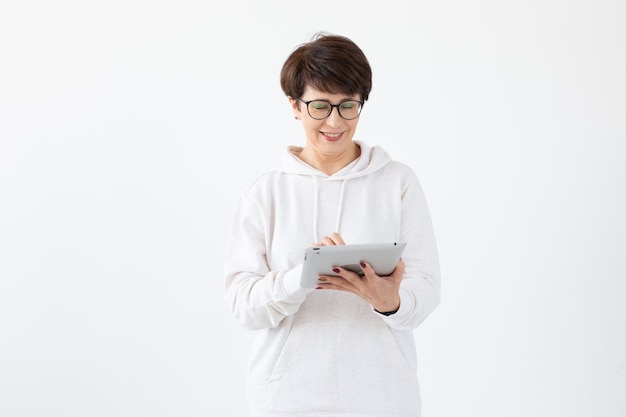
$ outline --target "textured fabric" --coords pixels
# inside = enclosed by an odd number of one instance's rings
[[[250,355],[247,387],[251,416],[276,417],[322,416],[419,417],[421,405],[417,372],[417,361],[413,331],[439,304],[440,278],[436,243],[428,208],[421,186],[413,170],[404,164],[393,160],[383,149],[356,142],[361,148],[361,157],[331,177],[309,166],[294,155],[295,147],[287,148],[278,169],[263,174],[243,192],[237,206],[232,234],[225,262],[225,295],[234,317],[246,327],[258,331]],[[376,312],[367,302],[353,294],[340,291],[305,289],[299,285],[304,249],[320,238],[336,231],[350,244],[396,241],[408,241],[403,257],[406,267],[400,290],[401,303],[398,312],[388,316]]]

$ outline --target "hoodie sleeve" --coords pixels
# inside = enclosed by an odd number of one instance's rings
[[[300,288],[301,264],[289,270],[273,271],[269,268],[266,255],[267,251],[264,214],[260,206],[247,194],[243,194],[235,211],[233,227],[224,265],[226,300],[235,319],[246,327],[254,330],[275,327],[287,316],[294,314],[305,300],[307,294],[313,289]]]
[[[381,315],[390,327],[399,330],[412,330],[421,324],[439,304],[441,282],[437,246],[428,206],[421,185],[415,175],[403,192],[402,201],[402,218],[400,234],[400,240],[406,240],[408,244],[403,255],[405,266],[404,278],[400,287],[400,308],[396,313],[388,316]]]

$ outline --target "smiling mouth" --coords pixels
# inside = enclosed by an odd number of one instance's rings
[[[341,136],[342,134],[343,133],[338,133],[322,132],[323,135],[328,137],[331,138],[337,138]]]

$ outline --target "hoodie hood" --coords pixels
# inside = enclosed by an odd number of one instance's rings
[[[390,156],[381,147],[375,146],[371,147],[359,141],[354,141],[361,149],[361,155],[354,161],[336,173],[330,176],[310,166],[300,159],[295,154],[304,148],[296,146],[289,146],[283,156],[279,164],[278,171],[288,174],[314,176],[317,177],[323,177],[329,180],[347,180],[365,176],[377,171],[387,165],[391,160]]]
[[[279,165],[278,170],[286,174],[309,176],[313,178],[314,189],[312,190],[314,194],[313,223],[313,242],[319,243],[320,241],[318,234],[319,204],[319,186],[320,178],[329,181],[341,181],[341,187],[340,196],[336,218],[335,232],[340,233],[341,220],[343,209],[343,200],[346,181],[352,179],[366,176],[375,172],[386,166],[391,160],[390,156],[381,147],[375,146],[371,147],[359,141],[353,141],[361,148],[361,154],[358,158],[336,173],[330,176],[325,173],[320,171],[309,165],[295,155],[302,150],[302,147],[292,146],[288,147],[281,160]]]

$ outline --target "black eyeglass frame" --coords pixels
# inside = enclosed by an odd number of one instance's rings
[[[332,114],[333,108],[337,108],[337,113],[338,111],[339,116],[346,120],[353,120],[359,117],[362,111],[364,103],[363,101],[351,99],[345,99],[341,101],[337,104],[332,104],[330,101],[322,99],[316,99],[308,101],[305,101],[299,98],[297,100],[305,104],[308,113],[310,117],[316,120],[322,120],[327,118]],[[329,110],[327,115],[321,118],[318,118],[311,115],[309,108],[309,104],[313,102],[317,102],[318,101],[325,102],[330,106],[330,110]],[[347,118],[342,115],[340,108],[341,105],[346,102],[354,102],[359,103],[359,112],[355,117],[351,118]]]

